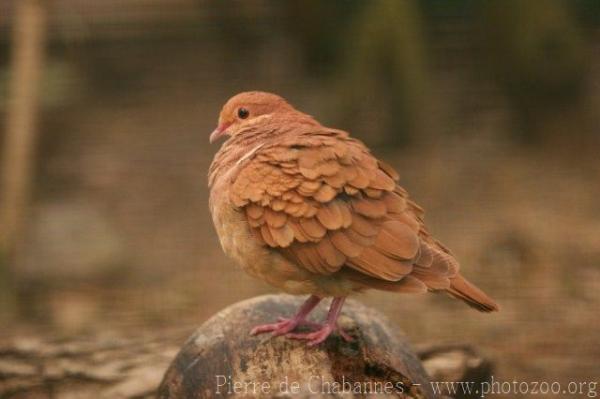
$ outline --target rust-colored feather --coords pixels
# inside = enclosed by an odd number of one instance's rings
[[[352,217],[352,223],[350,228],[359,234],[366,237],[370,237],[375,236],[378,234],[380,226],[377,222],[368,219],[358,214],[354,214]]]
[[[311,241],[311,237],[305,233],[305,232],[301,227],[299,224],[298,220],[294,220],[289,222],[289,225],[293,231],[295,240],[301,243],[303,243]]]
[[[334,199],[337,194],[337,190],[330,186],[324,183],[314,195],[313,197],[318,201],[322,203],[326,203]]]
[[[330,233],[330,238],[333,245],[342,253],[346,256],[352,258],[357,257],[361,254],[363,246],[367,246],[370,244],[362,245],[351,240],[348,235],[346,231],[338,230]]]
[[[421,241],[420,245],[420,249],[418,258],[415,260],[415,264],[421,267],[425,268],[430,267],[433,261],[433,250],[427,244],[422,241]]]
[[[380,218],[386,215],[386,211],[387,212],[385,203],[376,199],[368,198],[365,197],[353,199],[352,204],[353,209],[359,214],[371,218]]]
[[[268,207],[264,208],[264,218],[267,224],[271,227],[276,228],[280,228],[286,224],[287,218],[286,214],[283,212],[277,212]]]
[[[317,239],[322,237],[326,235],[327,230],[318,221],[313,218],[302,218],[299,222],[300,227],[308,237]]]
[[[388,192],[383,196],[382,200],[386,207],[387,213],[391,215],[395,214],[399,214],[405,211],[407,206],[406,201],[404,198],[393,192]]]
[[[292,229],[289,224],[285,224],[278,228],[269,228],[269,230],[273,239],[276,244],[275,246],[283,248],[288,247],[293,241],[294,237],[294,233]]]
[[[364,249],[359,257],[349,259],[348,262],[349,266],[358,270],[368,275],[390,281],[397,281],[412,271],[412,263],[408,261],[401,261],[390,258],[373,247],[369,247]]]
[[[381,169],[383,171],[395,181],[398,181],[400,177],[399,176],[398,174],[390,165],[383,161],[379,160],[378,162]]]
[[[322,182],[317,180],[304,180],[298,187],[298,193],[304,196],[308,196],[312,195],[317,192],[322,185]]]
[[[370,182],[369,187],[375,189],[383,190],[388,191],[392,191],[395,187],[396,183],[390,176],[380,169],[376,170],[374,179]]]
[[[341,228],[344,224],[345,221],[343,212],[341,208],[347,206],[340,204],[340,201],[333,201],[320,207],[316,215],[318,220],[326,229],[331,230],[335,230]]]
[[[368,247],[372,246],[376,240],[376,235],[369,236],[365,236],[361,234],[355,230],[351,228],[344,230],[345,234],[351,242],[352,241],[356,246]]]
[[[403,260],[413,260],[417,255],[420,245],[418,236],[403,223],[391,220],[384,223],[377,238],[375,245],[379,251],[391,258]]]
[[[328,236],[326,236],[319,241],[317,245],[317,251],[322,258],[326,261],[329,270],[337,270],[345,263],[346,259],[343,253],[336,248],[332,243]]]
[[[265,224],[263,224],[260,229],[260,233],[263,241],[268,245],[271,247],[276,247],[277,243],[276,242],[271,234],[269,227]]]
[[[367,188],[371,180],[371,174],[366,170],[360,167],[355,167],[354,169],[356,174],[350,181],[349,179],[349,184],[355,188],[360,189]]]
[[[264,213],[264,208],[259,206],[255,204],[250,204],[245,208],[247,216],[253,219],[257,219],[261,218]]]

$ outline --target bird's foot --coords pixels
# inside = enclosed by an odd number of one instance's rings
[[[300,320],[298,323],[298,327],[306,326],[310,328],[314,331],[321,330],[324,326],[324,324],[310,321],[308,320]],[[355,339],[347,333],[340,327],[337,324],[334,331],[340,335],[346,342],[351,342]],[[279,316],[278,321],[284,321],[289,319],[287,319]]]
[[[294,330],[302,321],[294,318],[279,318],[278,321],[279,322],[259,325],[253,328],[250,333],[252,335],[256,335],[264,333],[271,332],[273,336],[277,336],[286,334]]]
[[[352,337],[339,328],[337,322],[345,297],[337,297],[333,299],[328,314],[326,323],[322,324],[311,322],[306,320],[306,316],[313,310],[322,299],[312,294],[304,303],[294,317],[290,318],[279,318],[278,322],[255,326],[249,334],[254,335],[271,332],[273,336],[286,335],[288,338],[308,341],[308,346],[314,346],[324,341],[332,332],[337,331],[342,338],[348,342],[353,341]],[[293,333],[292,331],[299,326],[307,326],[315,330],[314,331]]]
[[[315,330],[322,328],[323,325],[321,323],[313,322],[308,320],[302,319],[303,320],[299,320],[297,325],[298,327],[303,326],[308,327]],[[285,318],[283,317],[279,317],[278,320],[279,322],[283,322],[290,319]]]
[[[314,346],[319,344],[326,340],[334,331],[338,333],[346,342],[352,342],[353,338],[336,325],[332,325],[328,323],[323,325],[319,325],[318,323],[312,323],[317,325],[320,327],[315,331],[311,332],[287,333],[286,337],[293,339],[304,340],[308,341],[307,346]]]

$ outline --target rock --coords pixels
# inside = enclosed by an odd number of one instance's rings
[[[343,309],[339,324],[354,338],[354,342],[346,342],[335,333],[317,348],[308,348],[304,342],[265,335],[253,337],[248,334],[254,325],[275,321],[277,317],[293,315],[303,298],[284,295],[267,295],[244,301],[226,308],[204,323],[186,342],[168,369],[160,386],[158,395],[160,399],[226,397],[235,395],[242,397],[368,397],[383,393],[396,398],[432,398],[427,374],[402,333],[379,313],[352,300],[348,300]],[[326,307],[320,306],[314,312],[315,322],[325,319]]]
[[[418,348],[418,355],[422,362],[424,367],[432,381],[443,382],[437,385],[445,395],[450,395],[445,382],[455,383],[468,382],[472,382],[480,387],[483,382],[490,382],[494,371],[494,366],[492,362],[469,345],[422,345]],[[453,393],[453,397],[458,399],[474,397],[459,391]]]

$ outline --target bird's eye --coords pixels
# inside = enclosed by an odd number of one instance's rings
[[[249,111],[245,108],[239,108],[238,111],[238,117],[241,119],[246,119],[249,115]]]

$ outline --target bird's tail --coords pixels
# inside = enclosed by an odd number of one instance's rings
[[[474,285],[460,275],[458,275],[451,279],[451,286],[447,291],[452,296],[463,301],[468,305],[482,312],[490,312],[499,310],[498,304],[486,294]]]

